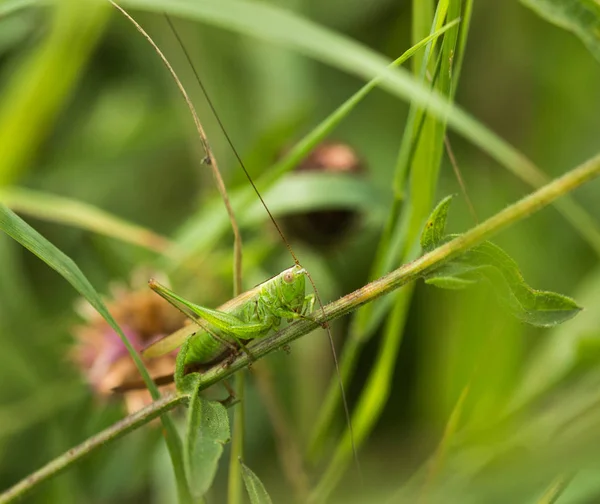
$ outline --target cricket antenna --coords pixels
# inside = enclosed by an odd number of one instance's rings
[[[301,265],[291,246],[273,215],[267,206],[263,198],[251,177],[242,159],[234,145],[221,120],[188,52],[180,36],[168,14],[164,13],[165,18],[180,46],[193,72],[205,98],[217,122],[245,175],[281,238],[285,244],[296,265]],[[336,372],[338,379],[342,401],[346,418],[351,441],[354,460],[359,476],[362,481],[362,477],[349,409],[336,351],[330,327],[326,320],[322,325],[327,332],[329,340]],[[314,291],[316,299],[320,307],[323,317],[325,317],[324,307],[315,284],[309,272],[305,271]]]

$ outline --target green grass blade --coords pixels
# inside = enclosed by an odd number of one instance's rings
[[[435,10],[433,0],[412,0],[411,35],[411,39],[413,44],[429,34],[431,25],[431,21],[434,15]],[[426,55],[422,54],[416,57],[412,63],[412,71],[415,76],[419,75],[423,66],[423,62],[427,59]]]
[[[78,267],[72,260],[5,206],[0,205],[0,229],[10,236],[38,257],[67,280],[99,313],[119,336],[129,353],[152,396],[155,400],[159,398],[160,394],[143,363],[123,332],[107,309],[99,295]],[[161,419],[165,428],[167,441],[178,483],[181,501],[186,503],[187,485],[184,477],[181,450],[181,443],[174,426],[169,417],[162,415]]]
[[[96,0],[84,3],[74,2],[57,2],[53,7],[53,24],[48,36],[41,46],[12,74],[7,86],[3,91],[0,108],[0,186],[11,183],[27,168],[40,144],[47,137],[48,130],[68,98],[107,23],[109,10],[107,3]]]
[[[13,186],[13,187],[0,188],[0,202],[16,212],[23,213],[44,220],[72,226],[97,233],[145,248],[149,250],[161,253],[174,246],[167,238],[139,225],[132,223],[94,206],[77,200],[48,193]]]
[[[600,62],[600,4],[595,0],[521,0],[521,3],[525,5],[534,11],[541,17],[552,23],[573,33],[582,41],[593,56]]]

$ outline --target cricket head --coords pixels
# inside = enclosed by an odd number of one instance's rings
[[[294,266],[282,272],[279,276],[278,289],[280,298],[284,305],[295,311],[301,310],[304,301],[305,293],[305,269],[298,265],[294,265]]]

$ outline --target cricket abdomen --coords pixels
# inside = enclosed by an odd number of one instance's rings
[[[236,342],[230,338],[226,336],[219,335],[222,339],[231,343],[232,348],[222,343],[205,331],[200,330],[190,338],[187,352],[185,360],[185,365],[198,364],[209,364],[221,360],[223,356],[231,352],[233,348],[237,347]]]

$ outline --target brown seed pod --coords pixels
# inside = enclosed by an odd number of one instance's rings
[[[347,210],[323,210],[287,216],[281,220],[288,234],[309,244],[315,246],[328,248],[334,245],[344,238],[356,222],[358,216],[355,211]],[[359,176],[365,173],[365,167],[361,160],[352,147],[344,143],[338,142],[323,142],[318,146],[295,168],[295,172],[320,172],[330,174],[353,174]]]

